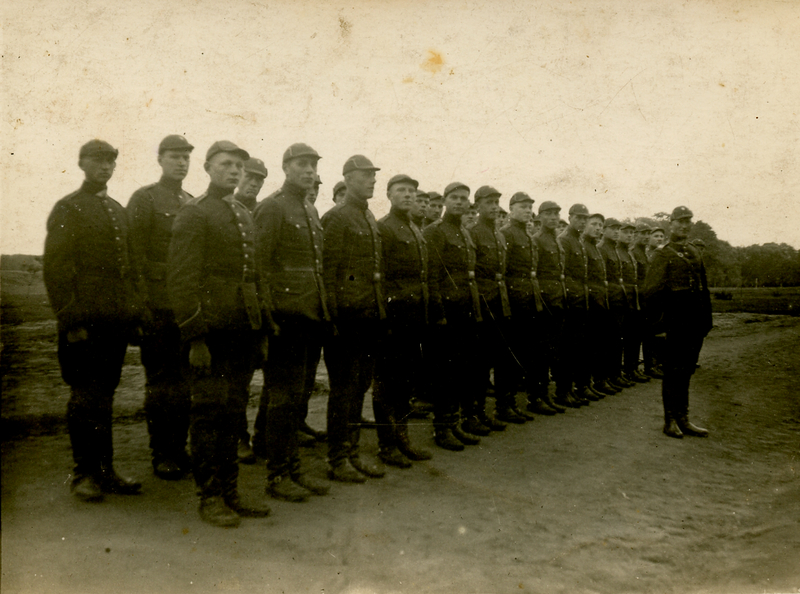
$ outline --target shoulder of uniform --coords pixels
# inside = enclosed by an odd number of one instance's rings
[[[70,201],[82,194],[82,188],[79,188],[79,189],[72,192],[61,198],[57,203],[57,204],[61,203],[65,203]]]
[[[429,228],[436,228],[440,226],[441,226],[442,222],[443,222],[441,218],[431,222],[428,226],[427,224],[426,229]]]
[[[208,196],[208,195],[205,191],[204,193],[196,197],[191,198],[189,202],[187,202],[187,205],[198,205],[205,200]]]

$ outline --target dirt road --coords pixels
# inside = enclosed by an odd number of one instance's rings
[[[660,382],[641,385],[582,409],[506,430],[459,454],[436,450],[434,459],[359,486],[333,484],[330,495],[304,504],[270,502],[274,513],[267,520],[246,520],[239,529],[216,529],[199,521],[192,482],[161,482],[150,474],[145,425],[134,417],[114,428],[118,467],[144,480],[141,497],[111,497],[97,506],[76,501],[67,492],[71,462],[68,439],[63,433],[4,442],[2,456],[2,592],[253,592],[380,593],[459,592],[499,594],[513,592],[582,593],[725,593],[800,592],[800,404],[799,393],[800,318],[718,314],[692,385],[692,417],[711,431],[711,438],[674,440],[661,435]],[[242,466],[241,491],[247,497],[263,497],[264,468]],[[58,373],[51,369],[3,386],[18,390],[51,390]],[[142,379],[132,371],[120,387],[120,401],[137,401]],[[304,451],[306,464],[319,476],[324,475],[324,447]],[[433,448],[429,422],[412,428],[416,441]],[[312,399],[312,425],[324,426],[324,399]],[[367,431],[365,449],[370,456],[376,452],[375,432]],[[11,400],[20,408],[26,396],[21,393]]]

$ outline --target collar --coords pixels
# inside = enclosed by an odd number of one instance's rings
[[[454,226],[461,227],[462,215],[457,215],[450,213],[445,212],[442,218],[443,223],[446,223]]]
[[[174,192],[180,192],[182,189],[182,182],[171,179],[170,178],[162,177],[158,183],[164,187]]]
[[[306,190],[296,185],[288,183],[288,181],[285,181],[282,187],[282,192],[289,197],[295,199],[300,200],[304,200],[306,195]]]
[[[478,222],[477,224],[482,226],[486,228],[488,230],[493,232],[496,228],[495,224],[495,220],[490,222],[489,220],[479,216],[478,218]]]
[[[232,191],[222,188],[213,184],[210,184],[206,193],[208,197],[219,199],[222,199],[230,195],[232,195]]]
[[[402,211],[392,206],[390,210],[390,214],[399,219],[403,222],[408,223],[410,222],[411,218],[408,211]]]
[[[593,245],[596,245],[597,243],[597,239],[587,235],[588,236],[584,236],[584,241]]]
[[[617,245],[617,241],[610,238],[603,238],[604,245],[605,244],[606,244],[612,247],[614,247]]]
[[[368,206],[367,200],[359,198],[349,194],[346,194],[344,201],[345,206],[351,206],[360,210],[365,211],[367,210]]]
[[[527,230],[527,225],[525,222],[514,219],[510,219],[512,225],[524,230]]]
[[[580,233],[571,226],[568,226],[567,231],[567,232],[571,234],[572,237],[580,241],[581,235]]]
[[[107,187],[105,184],[100,184],[92,182],[85,180],[81,186],[81,190],[87,193],[94,195],[102,195],[102,197],[106,197]]]

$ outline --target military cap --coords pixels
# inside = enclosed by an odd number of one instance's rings
[[[118,155],[118,150],[113,147],[108,143],[104,141],[96,139],[94,139],[81,146],[79,153],[79,158],[100,154],[111,154],[117,157]]]
[[[306,144],[302,143],[296,143],[287,148],[283,155],[282,162],[284,164],[293,159],[301,157],[310,157],[319,160],[321,157],[313,148]]]
[[[427,192],[431,202],[438,201],[442,200],[443,196],[437,192],[433,191]]]
[[[620,225],[621,230],[630,229],[631,229],[635,230],[636,228],[633,224],[629,223],[624,223]]]
[[[340,181],[335,184],[335,185],[333,189],[333,194],[335,195],[341,190],[346,190],[346,185],[344,181]]]
[[[680,219],[693,217],[693,213],[685,206],[677,206],[673,211],[670,218],[671,221],[675,221]]]
[[[692,240],[690,243],[698,247],[706,247],[706,244],[704,240],[700,238],[699,238]]]
[[[407,183],[412,185],[416,190],[419,184],[418,181],[405,174],[397,174],[390,179],[387,184],[387,192],[394,184],[401,183]]]
[[[605,222],[605,218],[603,214],[599,213],[593,213],[589,215],[588,219],[598,218],[602,221]]]
[[[417,193],[416,191],[417,197],[424,196],[430,198],[429,193],[425,192],[421,190],[417,189]]]
[[[656,232],[657,231],[661,231],[662,233],[666,233],[666,229],[661,225],[660,224],[655,226],[651,229],[651,234]]]
[[[259,159],[254,158],[250,158],[244,165],[244,171],[250,173],[255,174],[261,176],[265,178],[268,176],[268,171],[263,161]]]
[[[540,214],[546,211],[553,210],[561,211],[561,207],[556,204],[555,202],[551,201],[546,201],[539,205],[538,213]]]
[[[621,224],[617,219],[613,218],[607,218],[604,222],[604,228],[615,227],[621,227]]]
[[[589,214],[588,208],[582,204],[575,204],[570,207],[568,214],[571,215],[583,215],[588,216]]]
[[[536,202],[530,196],[524,192],[517,192],[513,194],[509,202],[509,206],[513,206],[515,204],[525,202],[529,202],[532,204]]]
[[[471,190],[467,185],[460,182],[452,182],[444,189],[443,197],[445,197],[451,193],[459,189],[466,189],[469,193]]]
[[[191,152],[195,147],[189,143],[183,135],[168,135],[159,143],[158,152],[160,154],[167,150],[174,150]]]
[[[651,231],[651,227],[648,224],[644,223],[640,223],[638,224],[637,224],[635,229],[637,234],[638,233],[648,233],[648,235]]]
[[[350,172],[358,170],[373,171],[378,171],[381,169],[373,165],[373,164],[369,159],[362,155],[354,155],[346,161],[343,167],[343,176]]]
[[[219,153],[224,153],[222,152],[237,154],[245,161],[250,159],[249,153],[232,142],[226,140],[222,140],[213,143],[206,153],[206,161],[208,161],[214,156]]]
[[[499,198],[502,194],[497,190],[490,186],[486,185],[481,187],[474,193],[474,198],[476,202],[482,199],[495,196]]]

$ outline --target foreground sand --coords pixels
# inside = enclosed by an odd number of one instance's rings
[[[215,529],[199,521],[192,481],[160,482],[149,471],[146,426],[134,417],[114,427],[118,467],[145,481],[141,497],[110,497],[100,505],[80,504],[69,495],[70,449],[66,435],[59,433],[4,442],[2,461],[2,592],[251,592],[398,593],[443,592],[495,593],[522,592],[605,593],[800,592],[800,481],[797,476],[800,430],[797,357],[800,350],[800,318],[724,314],[715,316],[716,327],[707,342],[692,387],[692,418],[711,430],[711,439],[670,440],[661,434],[660,381],[642,385],[582,409],[506,430],[459,454],[436,450],[434,459],[361,486],[333,485],[330,495],[304,504],[270,502],[274,513],[266,520],[246,520],[238,530]],[[48,358],[29,367],[18,361],[22,376],[3,386],[20,392],[3,401],[22,411],[29,391],[65,398],[57,371]],[[264,468],[242,466],[241,493],[250,498],[263,497]],[[119,403],[141,402],[141,370],[131,364],[120,388]],[[317,476],[324,476],[324,447],[304,451],[304,461]],[[429,422],[412,428],[417,442],[433,448]],[[312,425],[324,426],[324,398],[312,399]],[[366,431],[364,450],[374,456],[376,447],[374,431]]]

